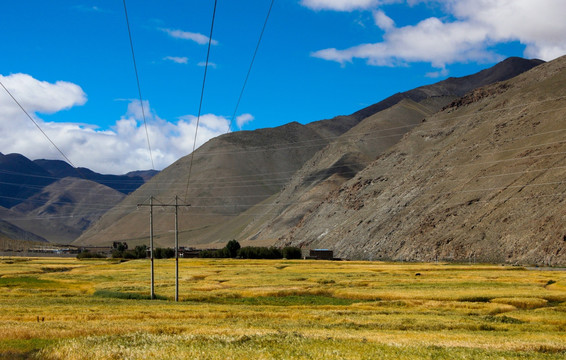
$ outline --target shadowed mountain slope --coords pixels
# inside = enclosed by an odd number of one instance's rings
[[[36,234],[40,234],[49,241],[59,243],[68,243],[74,240],[92,223],[123,199],[125,195],[106,186],[87,180],[67,177],[48,186],[38,193],[11,209],[12,213],[11,223],[25,230]]]
[[[13,224],[6,221],[0,220],[0,239],[4,239],[24,241],[41,242],[47,242],[46,239],[24,230],[18,227]]]
[[[337,256],[362,259],[424,260],[446,259],[464,261],[514,262],[552,264],[566,264],[566,214],[563,203],[566,191],[566,144],[564,140],[566,109],[566,56],[533,69],[508,81],[480,88],[459,99],[405,135],[401,141],[339,188],[332,192],[285,235],[280,238],[279,245],[296,245],[310,248],[321,247],[334,249]]]
[[[80,167],[75,169],[72,166],[65,162],[60,160],[49,160],[41,159],[32,161],[51,174],[55,179],[61,179],[68,177],[80,178],[97,182],[125,194],[131,193],[145,182],[144,178],[133,173],[125,175],[108,175],[96,173],[89,169]],[[143,173],[146,178],[153,173],[149,172],[145,172]]]
[[[125,197],[124,193],[129,193],[145,182],[144,178],[150,178],[157,172],[153,171],[141,171],[127,175],[102,175],[85,168],[75,169],[65,162],[57,160],[38,160],[32,161],[20,154],[0,155],[0,205],[4,209],[0,213],[0,218],[25,231],[34,233],[53,242],[66,243],[75,240],[88,226]],[[7,232],[6,238],[17,232]],[[92,179],[86,180],[80,177]]]
[[[44,187],[55,181],[49,172],[22,155],[18,154],[11,154],[5,155],[0,153],[0,205],[6,208],[10,208],[37,193]]]

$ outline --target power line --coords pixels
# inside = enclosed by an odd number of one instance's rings
[[[84,178],[84,176],[80,173],[78,169],[72,162],[63,152],[51,139],[46,133],[32,117],[6,87],[0,80],[0,84],[8,94],[29,119],[47,139],[63,157],[74,169],[78,172],[80,176]]]
[[[253,54],[251,62],[249,67],[240,93],[233,113],[230,121],[228,130],[231,131],[232,125],[238,109],[240,103],[247,83],[258,51],[265,29],[275,0],[271,0],[271,3],[264,22],[255,50]]]
[[[198,130],[200,119],[204,94],[206,79],[207,72],[209,61],[210,51],[211,47],[213,30],[217,5],[217,0],[215,0],[214,5],[211,24],[207,53],[204,72],[203,81],[201,91],[197,120],[193,145],[189,167],[187,179],[187,184],[184,198],[186,203],[190,182],[190,180],[196,146]]]
[[[136,62],[133,43],[132,37],[126,4],[126,0],[123,0],[123,4],[124,8],[126,23],[128,31],[130,45],[132,56],[134,69],[137,85],[140,104],[146,135],[147,142],[149,153],[153,171],[155,169],[150,142],[149,134],[146,119],[142,96],[141,89],[137,67]]]
[[[218,182],[211,188],[219,188],[250,187],[266,185],[275,185],[288,180],[293,176],[277,177],[271,177],[260,179],[243,180],[246,178],[261,175],[290,174],[296,173],[296,170],[282,172],[270,172],[257,174],[222,177],[215,178],[214,180],[233,179],[232,181],[226,181]],[[514,151],[564,143],[565,141],[558,141],[554,142],[544,143],[516,148],[511,149],[480,153],[479,155],[487,155],[496,154],[504,152]],[[552,154],[532,155],[500,160],[494,162],[501,162],[527,159],[535,157],[542,157],[562,154],[561,152]],[[472,163],[428,169],[418,170],[417,171],[443,170],[451,168],[486,164],[485,161],[480,163]],[[60,178],[50,177],[23,173],[4,170],[0,170],[0,173],[15,174],[25,175],[31,177],[58,179]],[[326,170],[335,168],[339,168],[350,165],[367,165],[372,162],[358,162],[354,163],[344,163],[334,166],[324,167]],[[31,185],[2,182],[3,184],[12,185],[19,185],[23,187],[40,189],[42,187]],[[518,138],[519,139],[542,135],[559,131],[565,131],[564,130],[556,130],[548,132],[533,134]],[[209,184],[206,188],[210,188],[211,181],[208,179],[195,182],[192,184]],[[482,143],[471,146],[459,147],[455,147],[451,149],[463,149],[480,146]],[[401,165],[396,167],[396,170],[405,167]],[[343,173],[355,173],[358,171],[348,171]],[[252,184],[257,182],[257,186]],[[237,184],[234,186],[229,186],[232,184]],[[170,181],[166,184],[172,184]],[[554,168],[548,168],[549,170]]]

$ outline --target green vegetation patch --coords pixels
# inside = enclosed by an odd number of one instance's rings
[[[360,300],[348,299],[322,295],[314,295],[306,294],[304,295],[272,296],[244,297],[229,297],[207,298],[206,302],[222,304],[260,305],[277,306],[290,306],[325,305],[346,306],[360,302]]]
[[[0,287],[17,288],[47,288],[55,286],[58,284],[56,281],[40,279],[36,277],[26,276],[24,277],[4,277],[0,278]]]
[[[491,297],[481,296],[468,296],[466,297],[462,297],[458,299],[458,301],[465,302],[474,302],[485,303],[489,303],[492,299]]]
[[[40,269],[45,273],[63,272],[67,272],[73,270],[73,267],[41,267]]]
[[[122,299],[135,300],[151,300],[151,296],[148,294],[143,294],[128,292],[123,292],[108,290],[98,290],[94,292],[93,296],[97,297],[108,298]],[[155,299],[160,300],[167,300],[166,297],[155,294]]]
[[[52,340],[36,338],[31,339],[6,339],[0,340],[0,359],[11,359],[15,360],[20,359],[26,359],[35,358],[34,355],[42,349],[56,342]]]

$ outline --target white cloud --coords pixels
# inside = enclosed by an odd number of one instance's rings
[[[178,64],[187,64],[188,62],[188,57],[179,57],[171,56],[167,56],[162,59],[174,62]]]
[[[190,32],[179,30],[168,29],[162,28],[160,30],[165,32],[174,38],[186,40],[190,40],[202,45],[208,44],[209,40],[209,36],[203,35],[204,34]],[[212,39],[211,42],[212,45],[218,45],[218,41]]]
[[[354,58],[365,59],[369,65],[386,66],[395,66],[404,64],[408,62],[430,62],[433,66],[441,68],[450,63],[473,60],[480,61],[492,60],[496,57],[484,49],[481,45],[486,40],[488,35],[486,30],[465,22],[444,23],[438,18],[429,18],[413,26],[407,26],[400,28],[396,28],[384,35],[384,41],[379,43],[358,45],[345,50],[327,49],[315,52],[312,56],[341,63],[352,62]]]
[[[389,17],[381,10],[378,10],[373,12],[374,20],[376,25],[381,29],[385,31],[387,31],[391,30],[395,28],[395,22]]]
[[[546,60],[551,60],[566,53],[566,21],[563,20],[566,13],[566,1],[560,0],[508,0],[504,1],[482,0],[451,0],[446,4],[449,11],[458,18],[488,29],[491,39],[498,42],[513,41],[519,41],[526,46],[525,56],[536,57]]]
[[[403,1],[388,0],[377,3],[367,3],[366,9],[372,9],[376,25],[385,31],[382,42],[356,45],[345,49],[328,48],[313,52],[311,56],[338,62],[343,66],[356,58],[365,60],[369,65],[386,66],[395,66],[415,62],[427,62],[441,70],[427,74],[431,76],[443,76],[447,74],[446,65],[459,62],[475,61],[479,62],[499,60],[503,58],[494,48],[501,43],[517,41],[525,45],[524,57],[551,60],[566,53],[566,22],[562,19],[566,11],[566,1],[560,0],[408,0]],[[402,27],[395,27],[395,22],[377,7],[386,3],[398,2],[410,7],[420,2],[439,3],[447,16],[442,18],[432,17],[422,20],[415,24]],[[323,4],[336,10],[348,11],[347,1],[304,0],[303,5],[313,8],[322,8]]]
[[[445,68],[443,68],[438,71],[430,72],[429,72],[425,74],[426,77],[433,78],[444,77],[448,75],[449,73],[449,71]]]
[[[246,113],[236,117],[236,122],[239,129],[240,129],[246,124],[254,120],[254,118],[251,114],[247,113]]]
[[[116,120],[115,125],[108,130],[99,130],[97,126],[78,123],[66,123],[44,122],[36,113],[52,113],[78,105],[84,104],[87,98],[79,86],[65,82],[48,83],[37,80],[28,75],[16,74],[0,78],[6,86],[22,104],[43,130],[76,166],[86,167],[98,172],[105,173],[122,174],[134,170],[151,168],[146,134],[139,100],[129,100],[125,115]],[[0,87],[0,131],[3,135],[0,139],[0,152],[5,153],[20,153],[32,159],[63,159],[59,153]],[[151,107],[148,101],[144,101],[144,111],[156,169],[162,169],[192,151],[196,125],[196,117],[191,115],[183,116],[175,122],[167,121],[159,117]],[[229,121],[226,117],[210,114],[201,115],[198,131],[197,147],[209,140],[228,131]]]
[[[74,84],[62,81],[58,81],[54,84],[43,81],[39,81],[26,74],[17,73],[7,76],[0,75],[0,79],[4,85],[18,101],[28,112],[53,113],[64,109],[68,109],[76,105],[83,105],[87,100],[86,95],[80,87]],[[0,106],[3,112],[7,111],[11,113],[21,111],[14,102],[4,90],[0,89],[3,94],[0,97]]]

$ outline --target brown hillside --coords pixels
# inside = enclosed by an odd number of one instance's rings
[[[541,65],[513,79],[476,90],[435,115],[409,133],[389,151],[332,193],[285,236],[281,237],[279,244],[332,248],[341,257],[370,259],[490,261],[556,264],[566,264],[566,215],[563,202],[566,189],[566,144],[564,137],[566,130],[566,56],[549,63]]]

